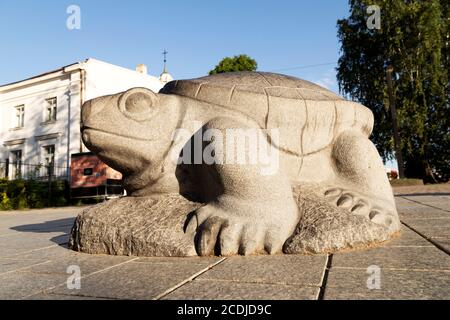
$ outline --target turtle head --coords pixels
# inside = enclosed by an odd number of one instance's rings
[[[169,95],[159,94],[145,88],[133,88],[127,91],[112,95],[104,96],[90,100],[83,104],[81,112],[82,126],[81,124],[82,139],[85,145],[107,164],[122,173],[125,178],[142,173],[150,168],[158,168],[171,144],[172,134],[176,127],[179,115],[176,99]]]

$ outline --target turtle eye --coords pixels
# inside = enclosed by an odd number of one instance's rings
[[[143,113],[149,110],[152,106],[152,101],[151,97],[141,92],[137,92],[132,94],[127,97],[125,103],[125,110],[131,113]]]
[[[144,88],[133,88],[123,93],[119,101],[119,107],[124,115],[137,121],[142,121],[146,120],[153,114],[155,105],[157,101],[157,97],[155,93],[148,89]]]

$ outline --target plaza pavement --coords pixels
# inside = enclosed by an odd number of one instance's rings
[[[4,212],[0,212],[0,299],[450,299],[450,184],[435,186],[400,187],[395,189],[397,204],[403,226],[403,233],[401,237],[390,242],[384,247],[360,251],[309,256],[295,255],[215,257],[203,258],[149,258],[82,254],[67,249],[68,235],[80,207]],[[67,268],[74,265],[81,267],[80,289],[68,289],[67,284],[68,277]]]

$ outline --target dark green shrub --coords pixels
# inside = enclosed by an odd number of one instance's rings
[[[57,206],[63,206],[69,204],[69,186],[67,182],[63,181],[52,181],[50,185],[48,181],[40,181],[32,179],[28,180],[16,179],[18,180],[10,180],[0,179],[0,210],[8,210],[30,208],[39,208]]]

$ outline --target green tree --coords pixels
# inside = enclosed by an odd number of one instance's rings
[[[228,72],[243,71],[255,71],[257,68],[257,63],[254,59],[244,54],[232,57],[227,57],[221,60],[215,68],[209,72],[210,75],[215,74]]]
[[[338,63],[337,74],[340,90],[344,94],[362,103],[373,111],[375,119],[375,128],[371,138],[385,161],[392,157],[394,147],[391,120],[387,102],[386,67],[391,64],[394,68],[394,93],[397,110],[402,153],[405,164],[406,177],[421,178],[426,182],[442,179],[447,180],[450,176],[450,110],[448,86],[449,82],[449,45],[445,38],[449,35],[448,4],[447,0],[349,0],[350,12],[349,18],[338,20],[338,35],[341,45],[341,56]],[[369,5],[378,5],[381,10],[381,29],[368,29],[367,20],[371,14],[366,12]]]

